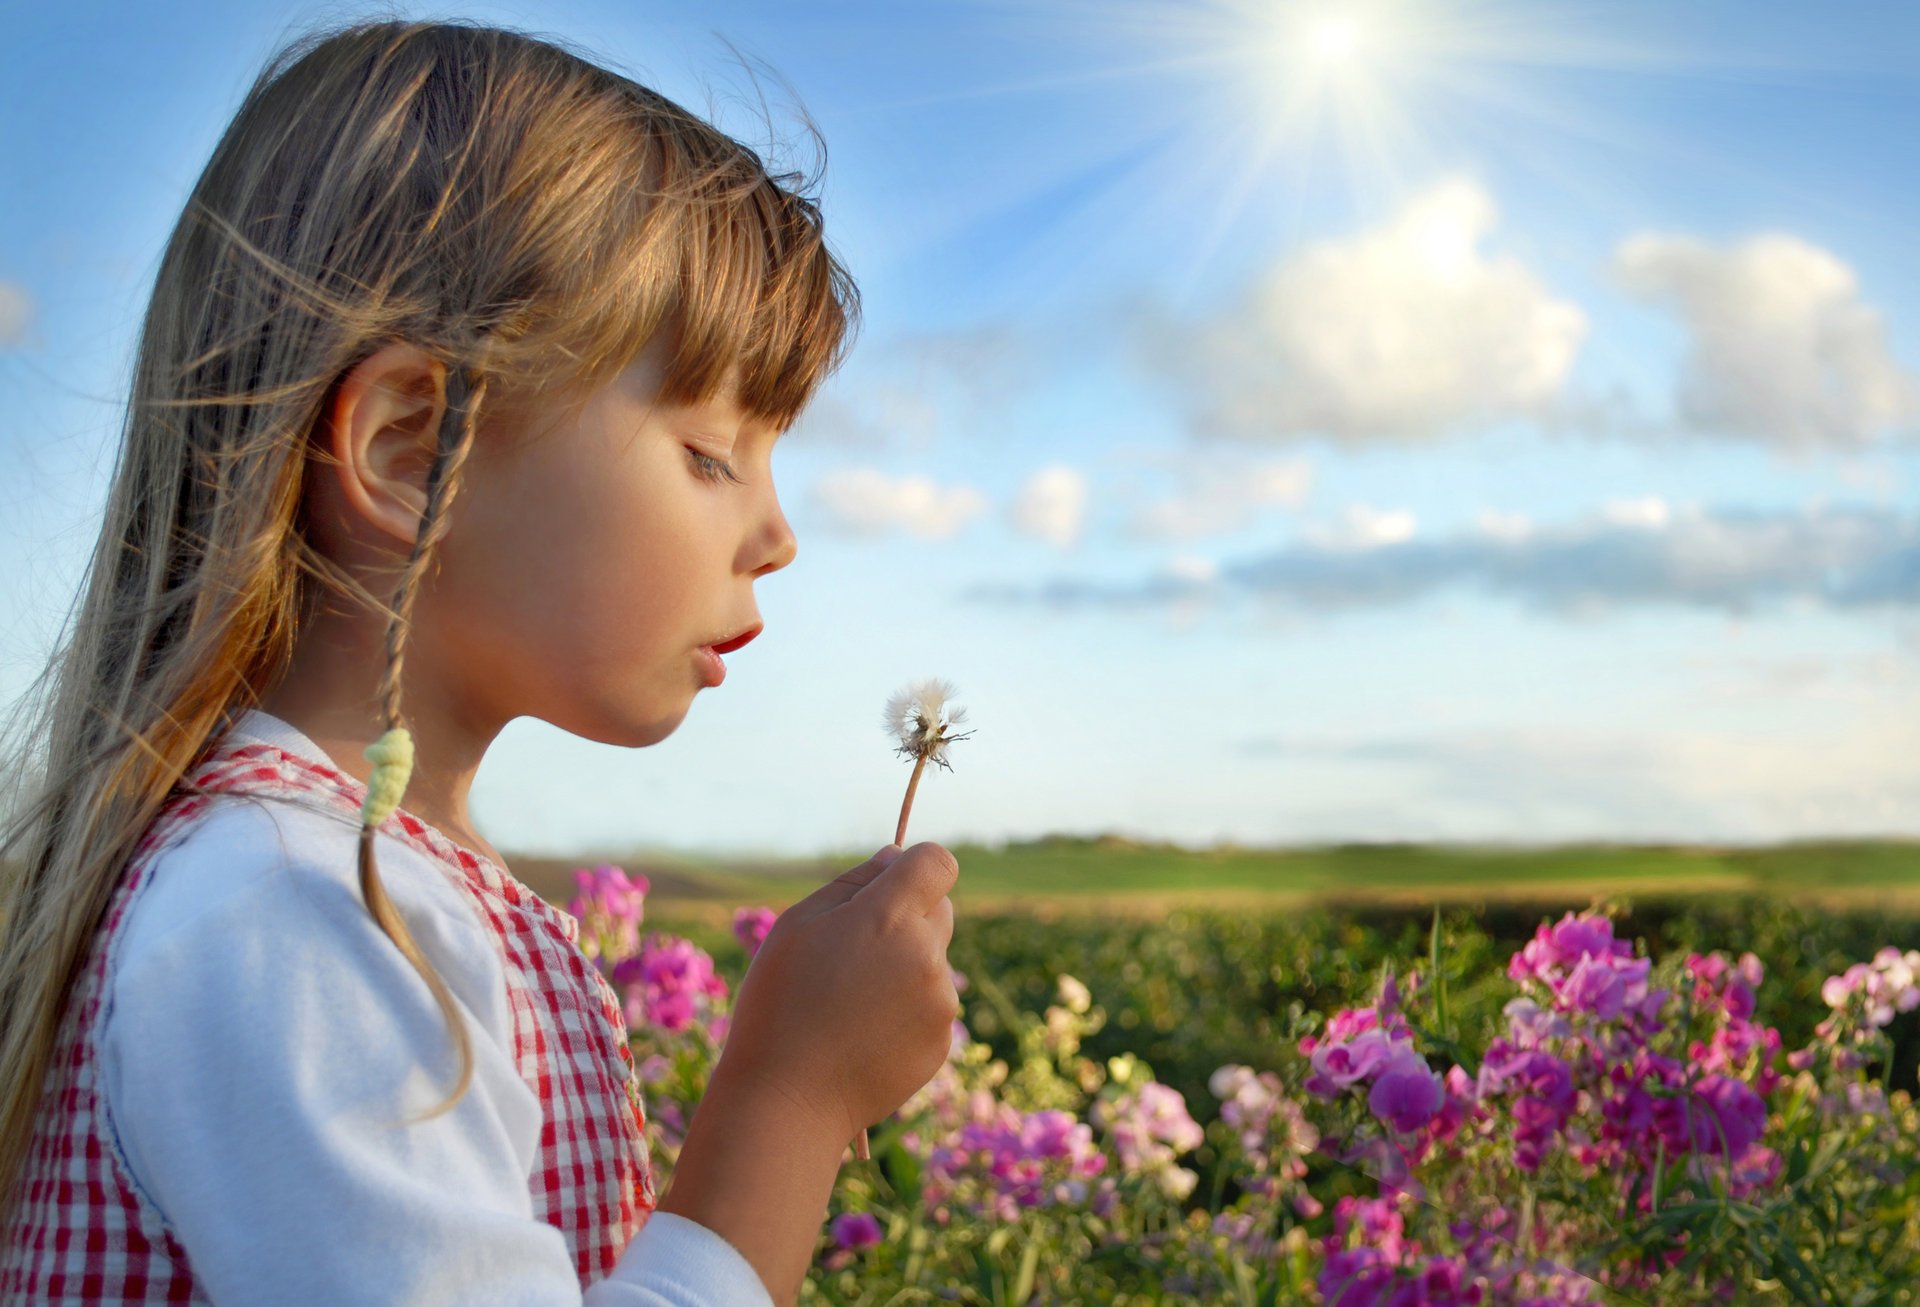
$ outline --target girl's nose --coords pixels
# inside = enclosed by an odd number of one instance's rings
[[[762,562],[753,572],[756,577],[776,571],[789,565],[797,554],[797,540],[779,505],[775,501],[772,514],[764,530]]]

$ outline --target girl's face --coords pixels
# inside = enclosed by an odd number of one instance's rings
[[[720,399],[695,408],[654,406],[664,356],[657,344],[570,417],[533,421],[545,428],[477,442],[452,502],[441,575],[430,588],[435,624],[448,638],[438,657],[487,721],[532,715],[587,739],[629,746],[650,745],[672,734],[711,675],[705,645],[719,644],[761,625],[752,583],[794,560],[797,544],[777,500],[770,460],[777,431],[744,421],[728,388]]]

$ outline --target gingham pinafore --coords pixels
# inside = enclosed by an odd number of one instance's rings
[[[578,947],[578,921],[540,898],[492,861],[460,847],[401,808],[380,829],[440,864],[450,879],[470,895],[501,950],[509,996],[516,1067],[544,1108],[538,1162],[530,1178],[533,1211],[568,1237],[583,1291],[611,1271],[620,1253],[653,1212],[656,1201],[642,1106],[621,1003],[608,981]],[[21,1201],[0,1245],[0,1301],[69,1304],[206,1303],[187,1256],[156,1207],[135,1189],[101,1114],[95,1035],[109,940],[157,854],[206,810],[209,800],[178,789],[143,836],[110,898],[63,1016],[20,1183]],[[334,768],[269,743],[224,741],[189,773],[208,792],[289,797],[358,814],[366,792],[363,783]]]

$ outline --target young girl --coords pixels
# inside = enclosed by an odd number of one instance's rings
[[[9,1303],[738,1304],[796,1300],[848,1142],[933,1077],[959,1007],[946,961],[956,863],[939,845],[889,846],[783,913],[739,989],[730,1034],[664,1195],[656,1196],[620,1003],[578,946],[577,923],[521,886],[469,822],[465,795],[489,742],[510,719],[530,714],[593,740],[642,747],[669,736],[728,652],[760,631],[752,584],[795,557],[769,469],[772,450],[851,340],[858,295],[823,241],[817,208],[767,174],[756,155],[657,94],[549,42],[473,24],[379,21],[300,38],[265,69],[214,152],[166,248],[139,343],[123,448],[79,613],[32,732],[35,776],[0,847],[0,1297]]]

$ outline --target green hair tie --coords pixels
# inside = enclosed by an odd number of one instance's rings
[[[363,826],[378,827],[397,807],[408,782],[413,762],[413,744],[409,731],[404,728],[392,728],[364,750],[363,756],[374,764],[362,810]]]

